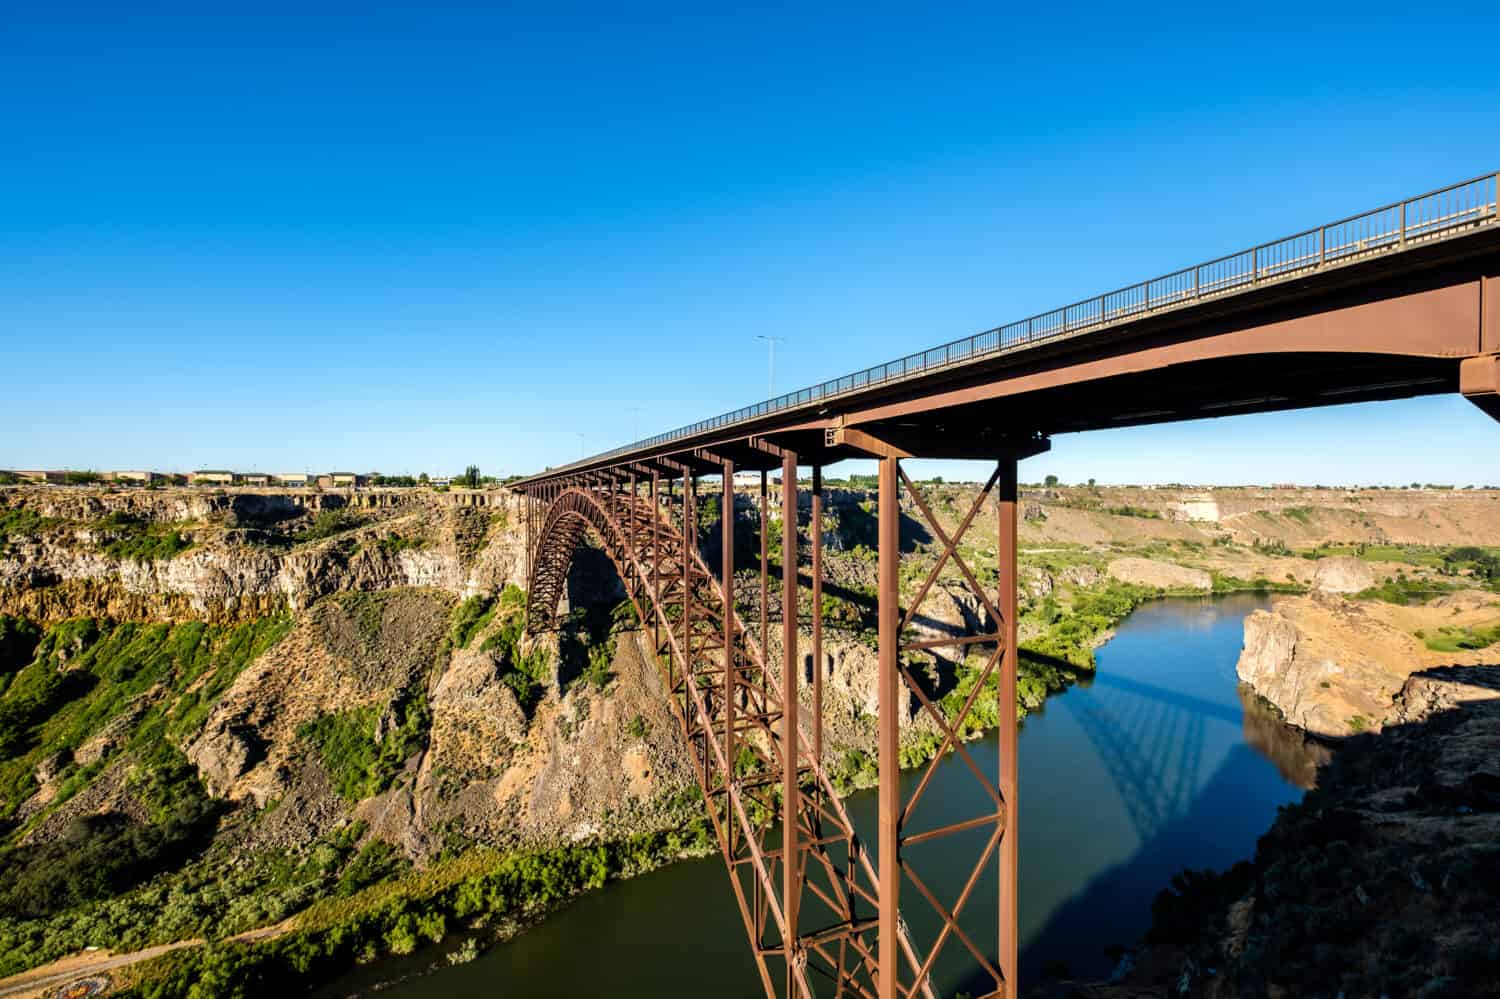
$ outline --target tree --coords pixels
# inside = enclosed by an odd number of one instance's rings
[[[1049,488],[1056,487],[1059,482],[1058,476],[1054,474],[1050,474],[1045,477],[1045,486]]]
[[[1088,485],[1090,488],[1094,488],[1096,484],[1096,479],[1092,477],[1088,479]]]
[[[468,465],[465,470],[459,481],[466,487],[472,489],[478,489],[481,483],[481,476],[479,467],[476,465]]]

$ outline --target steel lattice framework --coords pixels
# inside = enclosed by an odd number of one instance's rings
[[[700,448],[691,465],[664,458],[654,467],[568,477],[528,491],[528,628],[534,633],[554,628],[574,553],[588,535],[612,560],[657,654],[768,996],[936,996],[935,967],[944,956],[960,951],[983,980],[975,995],[1007,995],[1015,960],[1015,838],[1009,832],[1015,793],[1015,454],[1000,462],[951,537],[892,454],[882,455],[880,491],[879,825],[872,844],[856,830],[824,766],[821,666],[813,667],[808,698],[801,692],[799,534],[797,516],[781,516],[780,642],[772,641],[767,479],[761,472],[759,593],[735,592],[734,460]],[[979,633],[918,642],[900,640],[938,576],[955,567],[992,626]],[[959,712],[945,715],[907,660],[945,648],[966,650],[983,649],[986,665]],[[912,862],[914,848],[978,830],[983,834],[969,877],[955,898],[941,898]],[[928,822],[927,792],[940,759],[955,752],[978,783],[989,806],[976,815]],[[903,613],[896,600],[902,499],[941,543],[942,552]],[[987,591],[958,550],[964,535],[998,492],[1001,586]],[[999,781],[992,780],[961,736],[980,696],[997,680],[1001,711]],[[904,705],[916,705],[941,733],[942,747],[904,796],[899,768]],[[699,546],[699,487],[706,467],[719,471],[719,571],[710,568]],[[982,940],[966,923],[985,872],[997,874],[1001,890],[980,906],[993,922],[996,900],[1004,912],[999,940]],[[822,664],[822,530],[810,535],[812,664]],[[797,455],[760,438],[749,442],[755,452],[780,459],[780,511],[798,511]],[[924,912],[925,935],[911,930],[896,903],[904,886]],[[810,525],[822,524],[821,468],[814,466]],[[851,441],[878,450],[879,441]]]
[[[1016,644],[1017,466],[1060,433],[1458,391],[1500,420],[1500,174],[1487,174],[735,411],[531,476],[516,485],[528,498],[529,630],[553,628],[574,551],[591,535],[614,562],[656,650],[723,855],[767,995],[903,997],[962,989],[971,995],[1015,996],[1017,956]],[[855,829],[828,779],[823,738],[822,467],[851,457],[878,461],[878,821],[873,838]],[[948,530],[901,463],[915,457],[990,461],[995,467],[970,509]],[[938,759],[955,757],[978,787],[978,813],[962,817],[934,804],[935,762],[902,776],[902,731],[916,723],[939,735]],[[759,472],[759,586],[735,585],[735,470]],[[939,579],[965,589],[980,618],[970,634],[920,638],[914,626]],[[804,692],[800,650],[799,462],[810,469],[810,689]],[[980,663],[976,682],[960,703],[937,697],[924,674],[932,656]],[[717,479],[723,516],[717,572],[700,552],[699,481]],[[772,636],[768,472],[780,470],[780,639]],[[922,578],[901,583],[902,523],[925,528],[939,555]],[[945,897],[925,873],[933,850],[974,860],[962,889]],[[965,536],[992,503],[999,530],[995,562],[981,571]],[[992,689],[998,758],[992,777],[978,742],[966,742]]]

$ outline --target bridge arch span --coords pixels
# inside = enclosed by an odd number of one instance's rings
[[[572,487],[563,491],[552,503],[533,546],[527,589],[527,628],[533,634],[555,629],[558,611],[575,555],[586,534],[595,538],[619,574],[640,621],[650,620],[637,601],[637,590],[631,581],[641,578],[642,568],[637,562],[626,530],[598,493],[592,490]]]

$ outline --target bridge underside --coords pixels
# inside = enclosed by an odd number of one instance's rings
[[[1500,420],[1500,225],[1487,223],[1457,239],[1397,244],[1346,266],[1273,277],[1228,297],[1202,295],[1158,312],[1137,310],[1119,323],[1096,317],[1086,336],[1049,335],[1019,351],[970,358],[755,414],[587,460],[525,480],[531,574],[529,618],[532,629],[551,627],[573,550],[586,530],[598,536],[617,565],[661,661],[685,734],[698,756],[699,779],[768,995],[909,996],[962,990],[974,995],[1016,995],[1016,463],[1047,448],[1052,434],[1459,391]],[[822,731],[822,467],[849,457],[878,461],[879,822],[873,842],[853,829],[828,779]],[[700,554],[698,492],[710,481],[723,495],[737,472],[759,471],[760,552],[756,593],[735,578],[734,530],[724,530],[717,572]],[[971,816],[929,814],[932,769],[901,775],[901,737],[921,717],[942,739],[939,755],[957,754],[991,806]],[[947,534],[901,466],[909,458],[981,459],[994,463],[989,482],[956,531]],[[946,569],[982,609],[978,633],[917,643],[908,628]],[[939,654],[981,665],[972,698],[941,711],[919,673],[923,658]],[[812,472],[805,541],[793,517],[782,518],[779,599],[771,585],[767,472],[780,469],[779,510],[799,510],[799,468]],[[975,872],[957,897],[939,898],[920,874],[925,851],[969,851]],[[917,519],[937,541],[942,558],[924,579],[901,578],[899,522]],[[979,517],[996,517],[999,547],[983,566],[967,564],[963,536]],[[999,727],[988,747],[964,740],[986,698]],[[812,668],[805,682],[799,624],[807,626]],[[779,636],[771,631],[771,603],[780,602]],[[1500,221],[1494,201],[1483,218]]]

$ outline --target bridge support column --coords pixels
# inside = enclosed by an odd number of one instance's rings
[[[998,697],[999,721],[999,790],[1005,806],[1001,833],[999,875],[999,963],[1006,985],[1008,999],[1016,994],[1018,955],[1018,852],[1017,827],[1018,744],[1017,687],[1019,659],[1017,619],[1018,611],[1018,461],[1013,454],[999,460],[998,529],[998,575],[1003,649]]]
[[[898,998],[900,857],[899,846],[901,799],[899,745],[900,714],[899,643],[899,510],[898,458],[882,457],[878,469],[878,519],[877,536],[878,558],[878,771],[879,775],[877,840],[879,900],[878,913],[878,999]]]
[[[723,606],[722,636],[723,646],[722,654],[724,713],[724,754],[732,766],[736,758],[735,732],[736,724],[735,712],[737,695],[734,632],[734,495],[733,490],[734,466],[732,461],[726,460],[722,462],[722,486],[720,520],[721,544],[721,586]],[[734,823],[727,823],[730,856],[734,853]],[[725,788],[725,794],[732,797],[737,794],[732,774]]]
[[[823,588],[822,559],[823,548],[822,527],[822,480],[821,465],[814,465],[812,471],[812,485],[810,531],[812,551],[811,586],[812,646],[812,759],[821,766],[823,757],[822,748],[823,719],[822,692],[824,670],[822,636],[823,614],[822,604]]]
[[[798,685],[800,666],[798,651],[798,499],[796,454],[788,449],[782,456],[782,613],[783,620],[782,719],[783,788],[782,803],[783,910],[785,922],[786,996],[799,995],[799,919],[803,876],[799,838],[801,811],[799,776],[799,706]]]

